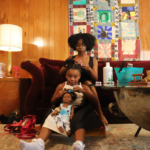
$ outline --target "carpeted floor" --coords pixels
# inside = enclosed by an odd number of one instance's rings
[[[107,132],[107,137],[105,138],[91,137],[86,137],[84,142],[86,146],[85,149],[86,150],[150,150],[150,132],[143,129],[140,132],[138,136],[139,137],[134,137],[135,134],[138,128],[138,126],[134,124],[110,124],[111,130]],[[52,135],[46,143],[46,150],[71,150],[71,146],[74,141],[74,139],[73,137],[69,138],[57,135]],[[13,134],[9,133],[3,131],[3,125],[0,125],[0,150],[20,150],[19,146],[18,148],[19,139],[16,138]],[[25,141],[29,141],[31,140],[27,140]]]

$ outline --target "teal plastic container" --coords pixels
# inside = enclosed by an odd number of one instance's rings
[[[123,70],[119,72],[121,73],[117,72],[121,69],[119,68],[114,68],[115,70],[116,76],[117,74],[117,78],[119,82],[120,83],[124,83],[131,82],[131,80],[134,80],[134,76],[133,78],[132,74],[138,74],[143,73],[143,68],[131,67],[125,67],[122,69]],[[136,76],[136,80],[140,80],[141,79],[140,76]]]

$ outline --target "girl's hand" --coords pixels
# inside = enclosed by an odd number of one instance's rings
[[[64,93],[68,92],[65,90],[60,90],[58,93],[60,97],[62,97]]]
[[[56,112],[52,112],[51,115],[52,116],[56,115],[58,112],[54,111]]]
[[[82,93],[83,91],[83,89],[77,86],[73,88],[73,92],[78,92]]]
[[[54,116],[56,114],[52,113],[51,112],[51,116]]]

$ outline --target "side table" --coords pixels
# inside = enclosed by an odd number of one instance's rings
[[[6,116],[9,116],[15,109],[19,109],[19,117],[22,118],[24,114],[25,116],[25,111],[23,105],[24,107],[24,101],[29,88],[31,84],[31,78],[0,78],[0,115],[2,114]]]
[[[88,85],[91,86],[100,87],[100,88],[108,90],[112,89],[114,92],[114,94],[117,104],[125,116],[134,123],[139,126],[139,127],[135,135],[135,137],[137,137],[142,127],[143,128],[149,131],[150,131],[150,86],[149,84],[143,85],[145,84],[137,84],[119,83],[121,84],[113,85],[103,85],[99,86],[95,85]]]

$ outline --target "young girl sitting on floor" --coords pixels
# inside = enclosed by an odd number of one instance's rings
[[[66,94],[65,92],[62,99],[63,103],[61,103],[59,107],[55,108],[55,110],[51,113],[51,117],[52,116],[58,115],[55,118],[56,124],[58,128],[61,133],[64,133],[64,131],[63,127],[65,127],[67,135],[69,136],[71,134],[70,129],[70,118],[71,120],[74,114],[74,110],[71,104],[71,102],[75,100],[76,99],[76,95],[72,90],[68,90],[68,91]]]
[[[97,115],[97,114],[94,110],[98,108],[98,99],[93,93],[87,85],[84,85],[79,82],[79,80],[81,76],[81,66],[78,64],[74,64],[74,60],[73,62],[69,62],[66,67],[66,77],[67,81],[63,83],[58,85],[51,100],[51,103],[56,105],[56,106],[60,104],[61,100],[61,98],[66,91],[65,89],[73,90],[73,92],[75,92],[77,96],[76,100],[71,103],[74,109],[74,116],[72,117],[71,124],[71,134],[75,134],[75,143],[73,143],[72,149],[75,150],[83,150],[85,146],[83,143],[84,141],[85,130],[99,128],[104,125],[103,124]],[[34,150],[32,149],[40,150],[44,150],[45,146],[44,142],[45,143],[52,131],[56,131],[58,130],[57,126],[55,125],[56,130],[52,127],[52,120],[51,113],[46,119],[41,129],[39,134],[38,139],[33,139],[31,143],[28,143],[21,140],[19,145],[22,150]],[[61,135],[62,133],[58,131]],[[101,115],[103,114],[98,114]]]

